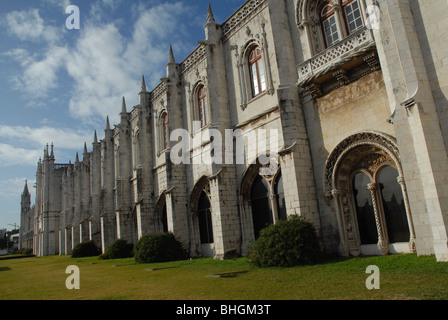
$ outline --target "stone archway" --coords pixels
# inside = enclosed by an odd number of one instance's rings
[[[215,256],[215,251],[213,233],[212,210],[210,188],[210,183],[208,177],[202,176],[196,183],[190,195],[190,206],[189,206],[191,218],[191,232],[192,236],[191,243],[192,248],[191,252],[194,252],[198,256]]]
[[[168,223],[167,207],[166,200],[166,191],[164,191],[160,196],[155,207],[156,217],[156,230],[159,232],[169,232]]]
[[[331,153],[326,163],[324,175],[324,190],[328,199],[332,199],[336,210],[340,238],[339,253],[344,256],[364,254],[386,254],[392,251],[399,252],[415,252],[415,234],[398,149],[397,145],[393,137],[377,132],[362,132],[351,136],[342,141]],[[409,238],[406,244],[395,244],[391,242],[396,236],[396,232],[391,226],[390,218],[396,219],[396,214],[389,212],[391,208],[384,198],[383,190],[385,180],[379,181],[380,174],[385,167],[392,168],[398,172],[394,181],[387,181],[388,188],[392,188],[397,196],[401,197],[402,207],[399,212],[401,220],[401,211],[405,214],[409,231]],[[376,244],[372,237],[377,237]]]
[[[257,162],[247,168],[241,181],[240,194],[240,203],[241,219],[243,235],[243,241],[246,245],[258,237],[261,230],[268,225],[272,224],[281,219],[286,219],[286,212],[281,169],[279,166],[273,175],[264,175],[260,174],[261,164]]]

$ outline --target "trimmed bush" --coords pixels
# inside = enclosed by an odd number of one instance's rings
[[[90,240],[91,241],[86,241],[82,243],[77,244],[73,249],[71,255],[72,258],[87,257],[93,256],[97,256],[101,253],[95,245],[94,242]]]
[[[261,231],[260,236],[253,244],[250,262],[256,266],[265,267],[291,267],[299,265],[315,264],[322,256],[319,240],[313,225],[297,215],[289,216],[288,221],[278,221],[275,225],[271,225]]]
[[[137,263],[145,263],[162,262],[186,259],[186,253],[180,242],[174,237],[173,233],[161,233],[146,235],[142,236],[134,248],[134,256]]]
[[[112,243],[100,257],[100,258],[105,259],[111,259],[128,258],[133,256],[133,244],[127,243],[127,240],[117,239]]]

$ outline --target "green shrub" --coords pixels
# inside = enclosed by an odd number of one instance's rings
[[[317,237],[315,229],[313,225],[297,215],[289,216],[288,221],[278,221],[275,225],[271,225],[261,231],[260,236],[253,244],[250,262],[256,266],[265,267],[291,267],[301,265],[313,264],[317,262],[322,255],[318,237]]]
[[[73,249],[71,255],[72,258],[87,257],[93,256],[97,256],[101,253],[95,245],[94,242],[90,240],[91,241],[86,241],[82,243],[77,244]]]
[[[100,257],[100,258],[105,259],[109,259],[128,258],[133,256],[133,244],[127,243],[127,240],[117,239],[112,243]]]
[[[163,262],[168,261],[181,260],[186,258],[186,253],[180,242],[176,239],[172,233],[156,233],[158,234],[143,235],[134,248],[134,256],[137,263],[142,263]]]

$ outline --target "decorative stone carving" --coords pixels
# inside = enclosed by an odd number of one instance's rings
[[[331,197],[331,190],[335,189],[335,175],[339,169],[340,162],[346,153],[355,147],[363,145],[369,145],[374,146],[385,152],[395,163],[399,163],[399,152],[398,147],[394,138],[385,134],[376,132],[360,132],[349,137],[344,140],[338,145],[336,147],[330,155],[327,160],[324,171],[324,191],[327,197]],[[402,174],[401,169],[399,169],[399,173]]]
[[[385,162],[390,162],[390,158],[386,155],[374,153],[372,153],[362,159],[355,165],[354,170],[359,169],[363,169],[368,170],[371,175],[378,170],[378,168],[382,166]]]
[[[253,0],[248,2],[236,12],[227,20],[222,24],[223,33],[226,34],[230,33],[231,31],[235,29],[242,23],[246,21],[256,12],[263,7],[265,7],[261,5],[267,5],[267,0]]]
[[[375,47],[375,42],[371,30],[364,27],[331,47],[323,51],[297,66],[298,76],[299,80],[298,81],[297,86],[303,86],[315,79],[341,66],[359,56],[361,56],[370,51]],[[375,53],[367,55],[365,60],[371,68],[371,71],[379,69],[379,63]]]
[[[348,76],[347,75],[347,71],[342,69],[338,69],[340,70],[337,70],[332,73],[333,77],[335,77],[341,86],[348,84],[350,81]]]
[[[181,74],[183,75],[187,72],[192,68],[196,66],[199,62],[205,59],[206,50],[205,45],[202,44],[196,48],[180,65]]]

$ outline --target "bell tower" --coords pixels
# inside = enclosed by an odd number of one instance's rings
[[[27,221],[28,221],[27,217],[29,214],[31,210],[31,195],[28,188],[27,181],[27,179],[25,183],[24,189],[21,196],[21,213],[20,218],[19,245],[19,249],[20,249],[24,248],[24,244],[23,241],[25,233],[29,231],[32,227],[33,226],[26,225]]]

